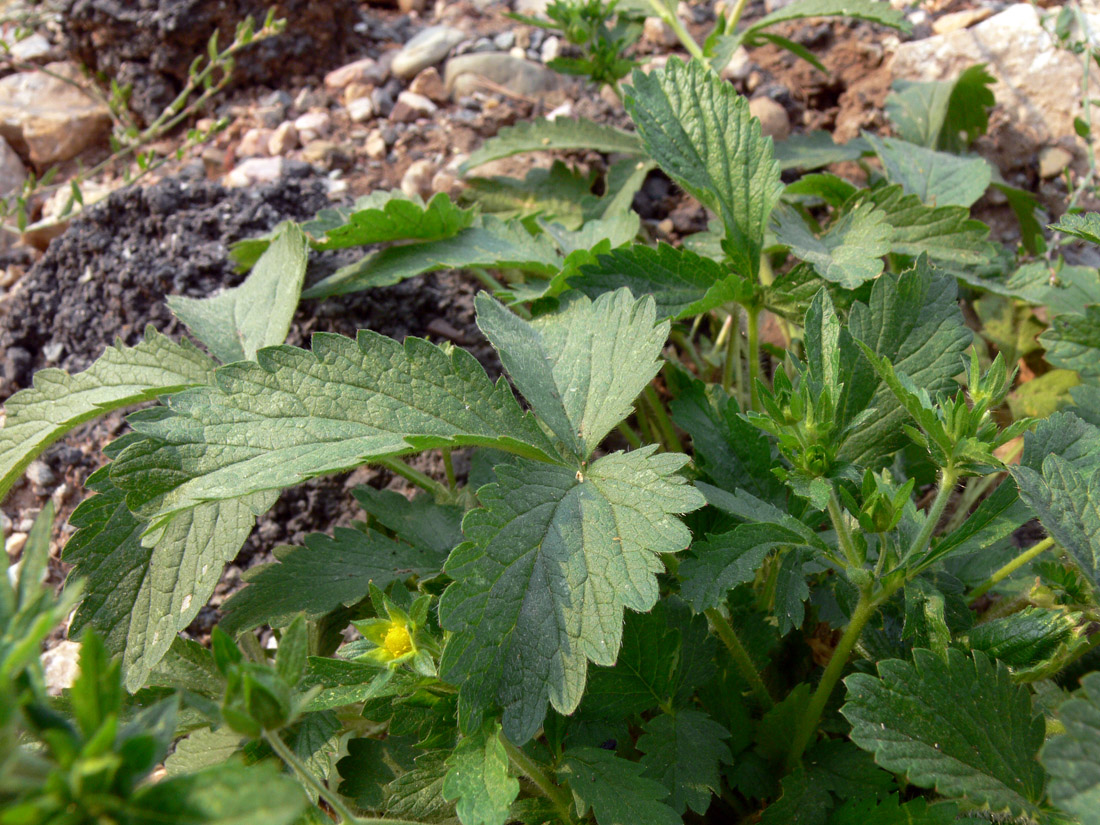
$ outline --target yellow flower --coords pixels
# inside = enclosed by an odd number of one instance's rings
[[[383,642],[383,646],[392,657],[397,658],[409,653],[413,647],[411,638],[407,628],[402,624],[392,623],[386,633]]]

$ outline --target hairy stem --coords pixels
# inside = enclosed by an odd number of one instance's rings
[[[1013,559],[993,573],[990,578],[974,590],[970,595],[971,601],[984,595],[994,586],[1043,553],[1054,545],[1054,539],[1047,537]]]
[[[683,446],[667,413],[652,384],[648,384],[643,392],[643,396],[650,406],[653,413],[657,428],[661,436],[661,441],[669,452],[683,452]]]
[[[572,814],[572,801],[567,791],[554,782],[538,764],[519,748],[510,742],[502,733],[499,738],[513,766],[525,775],[536,787],[540,792],[554,804],[563,821],[571,825],[574,821]]]
[[[728,21],[726,27],[727,32],[734,32],[748,3],[748,0],[737,0],[737,3],[728,16]],[[716,70],[720,72],[726,65],[716,66]]]
[[[617,425],[616,429],[633,449],[637,449],[643,446],[643,442],[636,432],[628,425],[626,421],[622,421]]]
[[[925,552],[928,548],[936,528],[941,518],[954,489],[958,476],[954,468],[949,466],[942,469],[939,481],[938,492],[927,515],[925,523],[921,531],[912,543],[901,560],[903,562]]]
[[[758,326],[759,308],[751,307],[747,311],[748,319],[747,334],[748,338],[749,386],[749,396],[751,407],[754,411],[759,409],[759,401],[757,383],[760,373],[759,330]]]
[[[422,472],[413,468],[398,458],[383,458],[373,462],[399,476],[439,498],[446,498],[451,491],[444,485],[428,476]]]
[[[442,448],[441,453],[448,485],[448,489],[453,492],[456,488],[457,484],[456,477],[453,465],[452,452],[451,448]]]
[[[967,519],[973,506],[989,488],[993,486],[1003,477],[1003,473],[995,473],[982,477],[971,477],[966,480],[966,484],[960,496],[955,510],[945,526],[944,533],[948,534],[959,528]]]
[[[740,674],[749,686],[760,705],[766,710],[771,709],[774,705],[774,701],[756,667],[732,625],[717,608],[708,608],[705,613],[716,633],[727,647]]]
[[[702,50],[681,22],[676,14],[672,11],[660,0],[649,0],[649,4],[656,14],[669,25],[681,43],[691,56],[705,63],[705,57]]]
[[[862,563],[856,550],[854,542],[834,488],[830,493],[828,504],[828,513],[837,535],[838,541],[848,563],[854,567],[861,567]]]

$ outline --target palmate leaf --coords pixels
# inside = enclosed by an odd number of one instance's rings
[[[766,223],[782,192],[779,165],[774,159],[771,139],[763,137],[759,121],[750,115],[747,100],[697,60],[686,64],[674,58],[662,69],[646,74],[636,70],[633,76],[634,87],[625,89],[625,104],[651,157],[682,187],[721,217],[727,229],[723,248],[739,274],[749,279],[757,276]]]
[[[1033,712],[1027,688],[1013,684],[1008,668],[976,651],[970,656],[956,648],[948,648],[945,659],[930,650],[914,649],[914,661],[888,660],[878,663],[878,677],[858,673],[844,680],[849,692],[841,712],[852,725],[851,740],[874,754],[877,763],[888,770],[902,773],[916,786],[935,789],[941,795],[998,813],[1035,817],[1042,802],[1045,774],[1035,758],[1044,739],[1043,718]]]
[[[617,153],[642,156],[643,149],[637,136],[614,127],[583,119],[558,118],[552,121],[541,118],[501,129],[496,136],[485,141],[479,149],[474,152],[460,168],[464,174],[490,161],[528,152],[558,150],[597,151],[610,154]]]
[[[419,494],[410,500],[401,494],[390,490],[378,490],[363,484],[351,491],[357,502],[370,516],[387,529],[393,532],[396,538],[415,546],[425,547],[445,556],[457,544],[462,540],[461,523],[465,511],[459,506],[438,504],[429,494]]]
[[[509,820],[510,805],[519,793],[519,783],[509,772],[509,759],[498,737],[500,724],[491,720],[472,735],[462,739],[446,761],[448,771],[443,783],[442,792],[445,799],[456,802],[456,810],[463,825],[505,825]]]
[[[776,233],[778,242],[788,247],[795,256],[809,264],[820,277],[849,289],[854,289],[863,283],[878,276],[884,268],[883,256],[890,252],[893,229],[888,222],[885,214],[869,203],[864,203],[845,213],[820,237],[815,236],[798,213],[790,208],[777,211]]]
[[[256,516],[273,503],[267,494],[201,504],[143,541],[148,524],[133,515],[126,506],[124,493],[110,482],[107,467],[90,476],[86,486],[98,494],[84,501],[73,513],[70,523],[79,528],[64,548],[63,559],[74,566],[69,577],[84,580],[85,595],[68,630],[75,639],[86,626],[100,634],[110,653],[121,653],[126,687],[132,691],[141,687],[175,640],[177,632],[187,627],[213,593],[225,564],[235,556],[254,526]]]
[[[1100,825],[1100,673],[1090,673],[1081,679],[1081,688],[1073,698],[1059,707],[1057,715],[1065,727],[1065,733],[1051,738],[1043,747],[1040,760],[1051,776],[1049,791],[1052,800],[1061,808],[1077,817],[1082,825]]]
[[[569,714],[577,707],[584,690],[588,661],[611,666],[620,648],[623,607],[642,612],[652,608],[658,596],[656,574],[663,568],[658,554],[683,550],[691,536],[676,516],[703,506],[702,496],[677,473],[688,460],[680,454],[655,454],[653,447],[604,456],[581,471],[524,461],[497,467],[498,482],[478,491],[484,508],[467,514],[463,527],[469,541],[454,550],[445,568],[454,581],[441,598],[440,622],[454,634],[444,652],[441,668],[444,678],[460,684],[460,713],[465,730],[476,729],[494,703],[504,708],[504,732],[514,743],[526,742],[541,726],[548,700],[560,713]]]
[[[4,497],[26,468],[43,450],[77,426],[112,411],[195,386],[212,383],[215,362],[188,341],[178,344],[148,326],[142,342],[133,347],[125,347],[118,341],[87,369],[72,376],[59,369],[43,369],[34,374],[33,387],[14,393],[4,404],[6,418],[0,432],[0,500]]]
[[[549,277],[561,270],[563,261],[553,244],[544,236],[532,236],[518,220],[504,221],[492,216],[482,216],[469,226],[453,236],[437,240],[389,247],[368,255],[359,261],[341,268],[326,278],[303,291],[302,298],[319,299],[382,286],[389,286],[418,275],[439,270],[475,267],[515,268]]]
[[[675,320],[694,316],[732,301],[745,301],[752,295],[751,286],[744,278],[726,269],[716,262],[685,249],[678,249],[660,241],[657,248],[639,244],[619,249],[598,257],[597,263],[581,266],[579,275],[570,278],[570,285],[593,298],[603,293],[626,287],[636,296],[652,295],[657,307],[657,317]]]
[[[558,312],[530,322],[522,319],[482,292],[475,301],[478,326],[497,350],[510,377],[536,413],[573,454],[584,461],[611,430],[632,412],[631,403],[660,369],[659,356],[668,335],[668,322],[656,323],[655,303],[648,297],[635,302],[627,289],[601,295],[594,302],[576,292],[566,295]]]
[[[319,250],[329,250],[402,240],[433,240],[450,237],[469,226],[475,218],[475,211],[456,206],[445,193],[436,193],[426,205],[419,197],[410,197],[400,190],[374,192],[358,199],[351,208],[322,210],[315,219],[302,225],[303,229],[316,239],[311,246]]]
[[[403,344],[369,331],[361,331],[355,340],[332,334],[315,334],[312,352],[288,346],[261,349],[256,361],[226,365],[217,371],[215,386],[173,395],[168,407],[130,416],[133,427],[145,437],[127,446],[111,467],[112,482],[127,492],[127,504],[156,524],[200,504],[293,485],[315,476],[351,468],[374,458],[451,445],[495,446],[542,460],[556,460],[554,448],[530,415],[523,413],[505,382],[492,383],[479,363],[468,352],[409,337]]]
[[[224,363],[255,358],[258,348],[281,344],[285,341],[299,300],[308,258],[305,237],[297,227],[289,224],[275,239],[259,259],[248,277],[241,285],[204,299],[195,299],[184,296],[168,296],[167,306],[215,356]]]
[[[617,757],[613,752],[597,748],[584,747],[567,750],[560,763],[558,777],[560,781],[567,781],[572,792],[576,811],[582,818],[591,809],[598,825],[633,825],[638,822],[650,825],[681,825],[681,817],[663,801],[668,795],[666,788],[656,781],[641,776],[643,765]]]
[[[979,157],[967,158],[923,148],[894,138],[881,138],[867,132],[863,135],[881,160],[889,182],[903,185],[905,192],[916,195],[926,204],[932,206],[955,205],[969,207],[981,197],[992,181],[992,174],[988,162]]]
[[[1077,371],[1083,383],[1100,384],[1100,305],[1091,305],[1084,308],[1084,315],[1060,315],[1052,319],[1051,327],[1038,338],[1046,350],[1045,357],[1053,366]]]
[[[646,769],[644,776],[656,779],[669,789],[670,795],[665,803],[681,815],[687,807],[700,814],[706,813],[713,795],[721,790],[720,764],[729,763],[732,757],[725,742],[730,736],[730,732],[701,711],[692,709],[680,709],[672,715],[662,713],[645,724],[636,746],[643,754],[640,762]]]

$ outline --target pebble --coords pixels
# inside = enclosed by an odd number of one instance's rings
[[[1049,179],[1057,177],[1067,168],[1074,158],[1074,154],[1060,146],[1046,146],[1039,152],[1039,174],[1041,179]]]
[[[747,79],[753,68],[753,63],[751,57],[746,49],[742,46],[735,51],[727,66],[723,68],[721,75],[722,79],[737,82],[742,82]]]
[[[273,131],[268,143],[268,153],[273,156],[282,156],[299,146],[299,139],[297,129],[293,122],[285,121]]]
[[[229,188],[241,188],[274,182],[280,179],[287,171],[282,158],[278,157],[269,158],[251,158],[243,161],[226,174],[223,180],[224,185]]]
[[[791,127],[788,115],[784,107],[768,97],[756,97],[749,101],[749,112],[760,120],[763,134],[777,140],[784,140],[789,136]]]
[[[25,532],[29,533],[33,529],[36,518],[40,511],[37,509],[32,509],[26,511],[24,516],[15,528],[20,532]]]
[[[390,115],[391,120],[398,123],[411,123],[421,117],[430,116],[438,107],[425,96],[406,91],[402,91]]]
[[[33,61],[49,58],[53,53],[53,45],[41,34],[36,32],[10,45],[10,53],[13,58],[24,61]]]
[[[350,119],[356,123],[362,123],[373,119],[375,115],[375,109],[371,98],[368,96],[354,99],[348,102],[347,109]]]
[[[429,67],[418,74],[413,80],[409,87],[410,92],[420,95],[438,103],[444,102],[447,98],[446,90],[442,79],[435,67]]]
[[[28,532],[13,532],[7,538],[5,542],[5,550],[9,557],[13,558],[19,555],[26,543],[28,538]]]
[[[52,342],[43,346],[43,354],[47,363],[52,365],[58,363],[64,353],[65,345],[63,342]]]
[[[306,145],[302,152],[302,160],[322,169],[327,170],[337,163],[338,156],[342,154],[338,145],[332,141],[324,140],[314,140]]]
[[[59,696],[65,690],[72,686],[79,672],[80,643],[68,640],[64,640],[42,654],[40,660],[42,665],[48,694],[52,696]]]
[[[365,142],[365,150],[368,158],[372,160],[381,160],[385,158],[388,153],[388,149],[387,144],[381,130],[375,129],[368,136]]]
[[[425,29],[408,41],[394,57],[391,69],[394,75],[406,79],[413,77],[421,70],[442,61],[455,46],[467,37],[461,30],[445,25],[438,25]]]
[[[344,89],[353,83],[379,85],[385,81],[388,73],[376,60],[367,57],[341,67],[328,73],[324,79],[324,84],[328,89],[339,91]]]
[[[466,54],[452,58],[447,62],[444,74],[445,86],[450,94],[455,98],[470,94],[484,87],[483,78],[493,84],[507,89],[515,94],[535,97],[560,88],[563,79],[558,74],[537,63],[516,58],[506,53]]]
[[[4,139],[0,136],[0,197],[4,197],[21,189],[26,179],[26,171],[19,156]]]
[[[651,44],[664,47],[674,46],[678,41],[677,36],[670,26],[661,17],[651,16],[645,18],[643,26],[643,38]]]
[[[935,34],[939,35],[967,28],[988,18],[994,13],[990,7],[978,7],[957,12],[946,14],[936,19],[932,24],[932,30]]]
[[[381,116],[388,117],[392,110],[394,105],[394,100],[392,95],[384,88],[376,88],[371,93],[370,98],[373,104],[375,111]]]
[[[400,187],[403,192],[410,197],[419,196],[426,199],[431,196],[431,183],[435,170],[431,162],[425,159],[415,161],[409,166],[401,180]]]
[[[493,38],[493,44],[495,48],[501,51],[509,51],[516,43],[516,37],[514,31],[506,31],[498,34]]]
[[[34,484],[41,487],[46,487],[52,485],[56,480],[55,474],[45,462],[40,460],[35,460],[27,467],[26,474],[27,478]]]
[[[344,91],[343,97],[345,105],[356,99],[365,98],[369,98],[374,90],[374,87],[366,84],[356,82],[349,85]]]
[[[555,59],[560,55],[561,45],[560,39],[555,36],[549,36],[543,42],[540,51],[541,59],[543,63],[548,63]]]
[[[236,149],[237,156],[241,158],[264,156],[269,152],[268,146],[274,133],[272,129],[262,128],[253,128],[246,131]]]
[[[286,119],[287,106],[280,104],[272,104],[274,105],[260,106],[254,111],[254,115],[262,126],[269,129],[274,128]]]
[[[328,134],[331,124],[331,117],[328,112],[320,111],[311,111],[300,116],[294,121],[294,125],[302,142],[308,142]]]

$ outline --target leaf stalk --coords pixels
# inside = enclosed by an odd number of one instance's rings
[[[574,821],[572,814],[572,801],[567,791],[552,780],[538,764],[519,748],[510,742],[502,733],[499,738],[512,764],[530,780],[542,794],[552,802],[567,825],[573,825]]]
[[[740,674],[747,683],[760,705],[766,710],[773,708],[775,702],[755,665],[732,625],[717,608],[709,608],[704,612],[716,633],[727,647]]]
[[[971,601],[984,595],[998,583],[1011,575],[1017,570],[1043,553],[1054,545],[1054,539],[1048,536],[1011,560],[996,571],[982,584],[973,591],[970,596]]]

